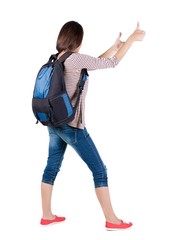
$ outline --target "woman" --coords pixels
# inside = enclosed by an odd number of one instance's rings
[[[56,176],[60,169],[66,148],[68,144],[73,147],[92,172],[96,194],[104,214],[106,221],[105,229],[110,230],[125,229],[131,227],[133,223],[126,223],[118,218],[113,210],[110,198],[107,177],[107,172],[106,167],[103,162],[94,143],[93,142],[85,126],[85,120],[84,116],[85,108],[85,97],[87,92],[88,80],[87,80],[78,106],[74,120],[67,124],[57,128],[48,127],[49,137],[50,138],[48,160],[43,174],[41,186],[41,191],[43,215],[40,222],[41,225],[47,225],[64,221],[66,217],[59,217],[53,214],[51,208],[51,200],[53,187]],[[65,79],[67,91],[72,102],[74,105],[76,98],[76,89],[80,74],[82,68],[87,68],[88,71],[92,70],[110,68],[114,68],[124,56],[134,42],[143,40],[145,33],[144,31],[140,30],[138,22],[135,30],[125,42],[121,42],[121,32],[113,46],[97,58],[87,55],[78,53],[81,47],[83,36],[83,27],[77,22],[71,21],[64,24],[59,33],[56,45],[56,48],[58,52],[58,58],[67,51],[74,52],[66,60],[64,64],[65,68]]]

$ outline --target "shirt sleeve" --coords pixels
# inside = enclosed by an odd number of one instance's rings
[[[82,68],[86,68],[88,70],[94,70],[99,69],[112,68],[116,67],[119,62],[119,60],[114,56],[110,58],[104,58],[94,57],[84,54],[77,53],[73,53],[68,60],[72,62],[72,63],[76,69],[81,70]]]

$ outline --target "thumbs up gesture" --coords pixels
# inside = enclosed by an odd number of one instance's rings
[[[120,32],[114,44],[115,50],[117,50],[122,46],[124,42],[123,43],[120,39],[122,35],[122,33]]]
[[[130,37],[132,37],[134,41],[142,41],[144,38],[146,33],[144,33],[146,32],[140,29],[140,25],[139,22],[137,22],[137,26],[135,30],[131,35]]]

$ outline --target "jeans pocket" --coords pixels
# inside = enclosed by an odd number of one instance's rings
[[[83,131],[84,136],[86,139],[89,135],[89,134],[86,128],[84,128]]]
[[[71,145],[76,143],[77,141],[77,128],[76,128],[66,125],[62,126],[60,128],[60,134],[62,138],[67,144]]]

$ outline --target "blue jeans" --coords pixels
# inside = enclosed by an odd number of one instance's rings
[[[73,148],[87,165],[92,173],[95,187],[101,187],[108,186],[107,177],[107,170],[89,134],[86,129],[87,128],[81,129],[75,128],[65,125],[57,128],[49,127],[48,128],[50,140],[49,145],[49,152],[47,164],[43,173],[42,182],[53,185],[56,177],[60,169],[63,159],[66,148],[68,143]]]

